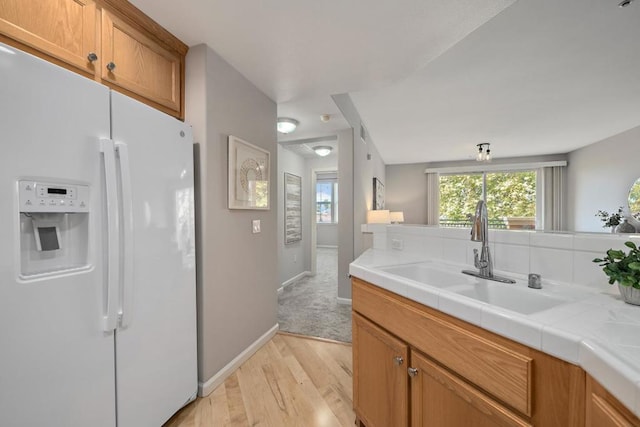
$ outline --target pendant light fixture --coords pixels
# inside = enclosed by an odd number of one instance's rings
[[[490,143],[479,143],[481,144],[477,144],[478,150],[476,158],[477,161],[491,161],[491,156]]]

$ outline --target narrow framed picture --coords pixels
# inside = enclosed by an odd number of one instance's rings
[[[285,197],[285,244],[293,243],[302,240],[302,220],[301,211],[302,207],[301,182],[301,177],[286,172],[284,173]]]
[[[384,186],[382,182],[378,178],[374,177],[373,180],[373,197],[372,210],[376,210],[385,209],[385,197]]]
[[[269,210],[269,185],[270,163],[270,152],[231,135],[228,138],[228,209],[242,209]]]

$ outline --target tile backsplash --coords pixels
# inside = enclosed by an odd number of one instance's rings
[[[603,256],[608,248],[625,249],[624,242],[633,240],[640,245],[640,234],[555,233],[530,231],[489,230],[489,242],[496,270],[519,274],[538,273],[542,275],[543,279],[592,287],[604,290],[610,289],[607,278],[597,264],[592,262],[594,258]],[[374,232],[374,248],[393,250],[390,248],[401,246],[403,251],[423,253],[427,257],[446,261],[473,265],[473,248],[480,248],[480,243],[471,242],[469,229],[405,225],[377,225],[363,225],[362,232]]]

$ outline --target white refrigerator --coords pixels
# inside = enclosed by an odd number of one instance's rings
[[[95,82],[0,43],[0,295],[0,426],[159,427],[197,394],[193,147],[190,126]]]

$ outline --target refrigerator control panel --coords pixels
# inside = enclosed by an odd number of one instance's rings
[[[20,212],[51,212],[80,213],[89,211],[89,187],[86,185],[53,183],[29,180],[18,180],[19,202]]]

